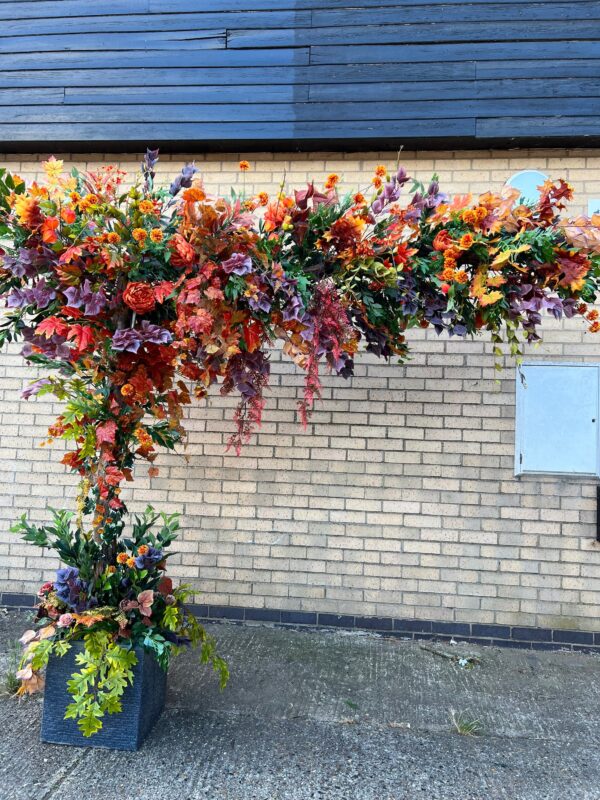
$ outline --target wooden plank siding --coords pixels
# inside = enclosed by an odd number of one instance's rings
[[[70,149],[135,149],[146,143],[171,147],[250,148],[393,146],[480,148],[499,145],[600,144],[600,0],[551,0],[532,2],[517,0],[409,0],[106,0],[97,4],[86,0],[0,0],[0,148],[7,151],[33,147],[40,150],[67,144]]]

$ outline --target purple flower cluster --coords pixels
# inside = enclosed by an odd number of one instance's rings
[[[233,273],[240,276],[247,274],[252,271],[252,260],[248,255],[240,253],[234,253],[230,258],[222,262],[221,266],[227,274]]]
[[[173,181],[170,186],[169,191],[173,197],[177,195],[182,188],[191,188],[193,176],[198,170],[192,162],[189,162],[183,167],[180,174]]]
[[[163,560],[164,554],[162,550],[153,547],[149,547],[148,552],[144,555],[138,555],[135,560],[136,569],[151,569]]]
[[[169,331],[157,325],[152,324],[146,320],[143,320],[139,329],[129,328],[120,329],[114,333],[112,340],[112,348],[116,351],[137,353],[141,345],[145,343],[162,344],[169,344],[172,340],[172,336]]]
[[[81,596],[86,588],[86,584],[82,582],[79,576],[79,570],[74,567],[67,567],[58,569],[54,583],[54,588],[59,599],[75,610],[80,611],[85,608],[85,602]]]
[[[396,202],[400,197],[402,188],[409,179],[403,167],[400,167],[395,175],[385,182],[382,192],[373,200],[371,207],[374,214],[380,214],[389,203]]]
[[[83,307],[86,316],[93,316],[98,314],[103,310],[106,305],[106,295],[102,289],[97,292],[92,291],[90,280],[86,279],[81,287],[70,287],[64,291],[69,306],[75,308],[79,308]]]
[[[18,288],[13,289],[7,298],[7,307],[12,308],[22,308],[26,306],[33,305],[40,309],[46,308],[56,297],[56,293],[52,287],[48,285],[44,278],[40,278],[32,287]]]

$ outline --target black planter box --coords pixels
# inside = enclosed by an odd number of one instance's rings
[[[83,648],[82,643],[75,643],[64,657],[51,656],[47,667],[41,730],[41,740],[45,742],[87,747],[96,747],[134,751],[138,749],[162,712],[165,700],[167,674],[158,664],[154,656],[140,647],[134,649],[139,662],[133,667],[134,683],[126,687],[121,699],[123,709],[120,713],[104,715],[102,729],[90,737],[84,737],[77,725],[77,720],[64,718],[66,707],[73,701],[67,690],[67,682],[80,668],[75,662],[75,657]]]

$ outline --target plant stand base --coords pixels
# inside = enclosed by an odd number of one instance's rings
[[[64,719],[65,711],[72,699],[67,690],[67,682],[73,673],[80,670],[74,659],[82,648],[80,643],[72,646],[64,657],[51,656],[47,667],[40,741],[84,747],[95,747],[134,751],[138,749],[158,719],[164,707],[167,675],[158,664],[153,655],[140,648],[134,649],[139,662],[133,667],[134,681],[132,686],[127,686],[122,697],[122,712],[104,716],[102,729],[90,737],[84,737],[77,726],[77,720]]]

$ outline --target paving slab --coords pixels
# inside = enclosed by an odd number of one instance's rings
[[[167,707],[156,727],[138,754],[40,744],[41,697],[20,701],[0,696],[0,800],[286,800],[497,800],[600,800],[600,656],[568,652],[538,652],[455,645],[432,645],[353,632],[293,630],[257,625],[216,624],[209,626],[231,668],[230,685],[221,693],[214,675],[190,652],[175,660],[170,671]],[[23,613],[11,612],[0,617],[0,672],[5,671],[10,644],[28,624]],[[479,723],[478,736],[461,736],[452,725],[451,710]],[[460,654],[476,657],[465,665]]]

